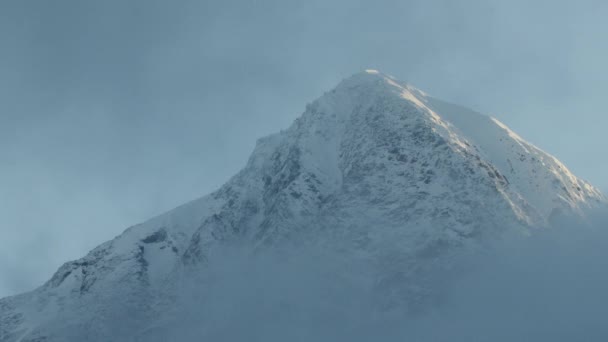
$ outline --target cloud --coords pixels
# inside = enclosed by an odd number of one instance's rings
[[[369,263],[330,251],[292,250],[284,254],[260,254],[256,257],[239,251],[217,255],[211,262],[204,276],[182,288],[180,306],[184,311],[169,323],[170,329],[164,331],[170,339],[188,341],[207,339],[217,341],[371,341],[473,341],[570,341],[574,340],[601,341],[608,337],[606,319],[608,312],[608,276],[605,271],[608,242],[608,215],[597,215],[589,225],[566,223],[529,237],[510,237],[481,251],[458,254],[455,272],[439,272],[430,288],[435,298],[424,310],[414,312],[405,308],[408,302],[397,299],[394,306],[385,306],[386,293],[377,286],[379,275]]]

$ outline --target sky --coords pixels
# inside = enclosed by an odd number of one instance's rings
[[[307,0],[227,0],[223,1],[93,0],[7,0],[0,2],[0,278],[0,297],[30,290],[43,283],[64,262],[81,257],[91,248],[121,233],[127,227],[215,190],[244,165],[258,138],[288,127],[309,103],[349,75],[371,67],[408,82],[438,98],[461,104],[496,117],[529,141],[558,157],[576,174],[608,192],[605,133],[608,117],[603,113],[608,79],[607,3],[603,1],[443,0]]]

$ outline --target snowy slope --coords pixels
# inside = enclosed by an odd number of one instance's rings
[[[557,159],[528,143],[496,119],[433,98],[380,72],[370,70],[352,76],[311,104],[289,129],[259,140],[245,168],[215,192],[127,230],[120,236],[99,246],[83,258],[63,265],[47,283],[33,292],[0,300],[0,341],[26,341],[80,339],[107,340],[116,334],[123,336],[142,334],[171,306],[179,280],[205,262],[213,250],[237,241],[254,250],[305,238],[308,243],[329,247],[346,246],[360,258],[371,260],[394,260],[388,253],[398,249],[402,263],[382,262],[381,272],[401,275],[393,281],[408,282],[414,269],[442,258],[451,249],[471,245],[502,234],[505,230],[530,233],[565,215],[584,218],[586,211],[607,202],[597,189],[575,176]],[[118,318],[123,318],[124,325],[107,327]]]

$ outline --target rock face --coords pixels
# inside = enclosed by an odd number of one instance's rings
[[[47,283],[32,292],[0,300],[0,341],[116,340],[116,335],[132,340],[147,333],[172,303],[177,280],[206,262],[211,252],[235,241],[255,250],[301,238],[309,243],[327,247],[348,246],[349,251],[369,260],[381,260],[396,246],[403,264],[385,264],[394,281],[407,283],[419,266],[441,259],[451,249],[471,245],[508,231],[529,233],[563,216],[584,217],[586,210],[605,204],[606,200],[597,189],[575,176],[557,159],[528,143],[496,119],[435,99],[416,89],[371,69],[352,76],[311,104],[289,129],[259,140],[245,168],[217,191],[129,229],[113,240],[102,244],[83,258],[63,265]]]

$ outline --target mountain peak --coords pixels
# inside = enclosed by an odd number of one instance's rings
[[[456,159],[453,163],[465,163],[464,168],[478,168],[492,186],[503,198],[519,220],[535,226],[546,224],[561,212],[578,212],[606,199],[596,188],[575,176],[556,158],[526,141],[498,120],[466,108],[439,100],[407,84],[376,70],[365,70],[344,80],[335,88],[313,103],[290,129],[299,141],[290,143],[298,146],[301,151],[314,151],[305,155],[304,167],[309,164],[320,170],[322,174],[331,174],[334,183],[343,183],[346,171],[344,165],[350,165],[355,154],[344,152],[353,144],[370,152],[390,158],[394,151],[400,150],[400,155],[417,154],[416,160],[427,160],[424,164],[436,163],[434,167],[419,172],[439,173],[439,166],[447,160]],[[385,166],[385,160],[372,160],[367,156],[357,156],[375,165]],[[414,178],[417,172],[408,169],[408,173]],[[431,186],[432,192],[439,192],[436,186]],[[451,174],[453,170],[441,171]],[[427,186],[414,186],[418,189]]]
[[[340,82],[333,90],[329,92],[329,97],[336,96],[342,98],[338,101],[344,104],[360,105],[364,102],[369,103],[374,101],[379,97],[391,98],[398,103],[404,100],[420,108],[426,107],[422,100],[428,95],[416,88],[389,75],[373,69],[369,69],[354,74]],[[317,101],[327,101],[328,94]],[[335,98],[329,101],[336,101]]]
[[[384,83],[388,83],[388,81],[394,81],[393,77],[374,69],[368,69],[363,71],[353,74],[342,81],[337,87],[338,88],[345,85],[349,86],[353,86],[370,84],[374,84],[378,85]]]
[[[367,80],[374,79],[379,79],[392,78],[378,70],[374,69],[367,69],[360,72],[354,74],[349,78],[369,79]]]

